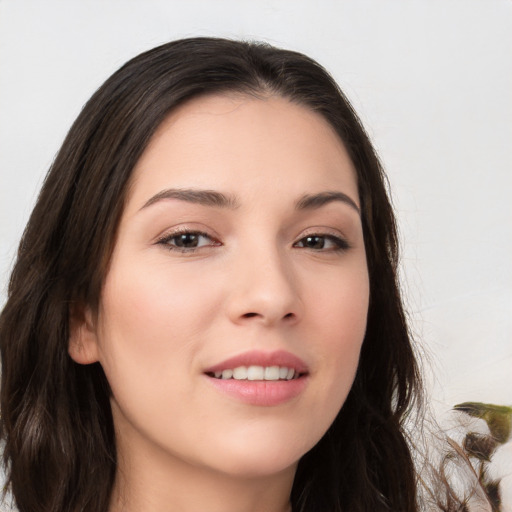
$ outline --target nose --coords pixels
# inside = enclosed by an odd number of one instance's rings
[[[231,292],[228,299],[227,312],[231,321],[237,324],[259,324],[263,326],[284,325],[292,325],[300,321],[303,314],[303,304],[299,292],[299,283],[295,275],[290,261],[276,249],[275,251],[253,251],[240,256],[233,266],[229,277],[231,281]]]

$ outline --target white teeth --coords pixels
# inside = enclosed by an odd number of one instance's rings
[[[273,366],[271,367],[267,367],[265,368],[264,377],[265,380],[279,380],[280,372],[280,370],[278,366]]]
[[[247,379],[250,380],[263,380],[264,378],[264,368],[260,366],[250,366],[247,371]]]
[[[234,370],[233,371],[233,378],[237,380],[246,380],[247,378],[247,368],[243,366],[232,369]]]
[[[231,379],[233,376],[233,370],[231,369],[227,369],[222,371],[222,379]]]
[[[252,365],[248,367],[242,366],[231,369],[226,369],[222,371],[216,371],[212,374],[215,378],[227,380],[230,379],[240,380],[263,381],[291,380],[300,377],[298,373],[296,374],[295,369],[286,367],[272,366],[265,367],[256,365]]]

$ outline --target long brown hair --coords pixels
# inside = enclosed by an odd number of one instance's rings
[[[350,104],[329,74],[318,63],[299,53],[277,49],[266,44],[211,38],[192,38],[166,44],[133,58],[103,84],[87,103],[70,130],[48,174],[20,244],[17,259],[9,284],[8,299],[0,318],[0,344],[2,361],[1,416],[0,424],[8,486],[20,512],[107,512],[116,469],[116,445],[109,399],[109,386],[99,363],[80,367],[67,356],[70,310],[77,301],[97,307],[132,171],[158,125],[180,104],[200,95],[237,92],[259,96],[277,94],[320,113],[334,128],[350,153],[357,175],[370,282],[370,300],[367,329],[355,382],[340,413],[324,437],[299,463],[291,498],[294,511],[413,511],[417,509],[415,467],[403,428],[404,419],[420,392],[419,377],[397,283],[398,252],[396,226],[382,168],[369,139]]]

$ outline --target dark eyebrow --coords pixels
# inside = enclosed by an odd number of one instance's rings
[[[326,191],[310,195],[304,195],[296,204],[296,209],[299,210],[316,209],[335,201],[339,201],[345,203],[353,209],[360,215],[360,209],[357,205],[354,200],[344,193],[337,191]]]
[[[162,200],[170,199],[174,199],[202,205],[212,207],[235,209],[239,207],[239,203],[235,197],[211,190],[189,189],[166,189],[153,196],[145,203],[141,209],[148,207]]]

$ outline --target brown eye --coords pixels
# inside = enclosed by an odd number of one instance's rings
[[[184,232],[172,233],[167,235],[158,241],[158,244],[166,246],[170,250],[176,250],[182,252],[192,252],[203,247],[221,245],[216,241],[214,240],[206,233],[194,231],[182,231]]]
[[[303,239],[302,244],[303,242],[303,247],[314,249],[323,249],[325,246],[325,241],[326,241],[324,237],[318,236],[314,235],[316,236],[309,236]]]
[[[314,235],[309,235],[299,240],[294,246],[295,247],[304,248],[319,251],[328,251],[345,250],[349,248],[349,244],[343,239],[331,235],[313,234]]]
[[[198,247],[200,239],[203,235],[196,233],[183,233],[173,237],[174,245],[181,248],[193,248]]]

